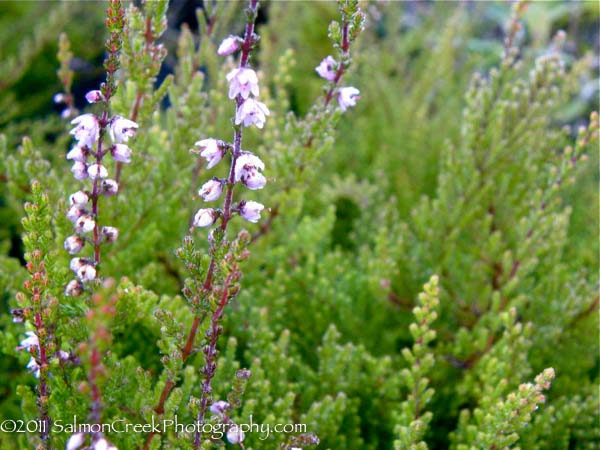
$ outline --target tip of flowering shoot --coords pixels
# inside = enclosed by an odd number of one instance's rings
[[[226,56],[234,53],[240,49],[242,40],[239,36],[230,35],[223,40],[219,46],[217,50],[217,54],[221,56]]]
[[[321,62],[315,69],[318,74],[323,78],[329,81],[333,81],[335,78],[338,64],[336,60],[330,55],[321,61]]]
[[[229,96],[230,99],[235,99],[239,94],[243,99],[247,99],[251,94],[256,97],[259,93],[258,77],[255,71],[249,68],[244,68],[240,67],[234,69],[227,74],[226,79],[230,83]]]
[[[260,203],[253,201],[242,201],[239,207],[240,215],[246,220],[252,223],[256,223],[260,220],[261,216],[261,211],[264,210],[264,205]]]
[[[359,94],[361,94],[359,90],[353,87],[343,87],[339,89],[338,100],[339,105],[342,112],[346,111],[348,107],[353,107],[356,105],[356,101],[360,98]]]
[[[114,116],[110,122],[109,133],[111,138],[114,143],[121,143],[128,142],[129,138],[133,137],[135,136],[138,125],[137,123],[119,116]]]
[[[265,104],[252,98],[247,98],[237,109],[235,119],[235,124],[238,125],[243,124],[243,126],[248,127],[255,124],[258,128],[262,129],[266,120],[266,116],[271,114]]]
[[[217,218],[217,214],[215,210],[211,208],[203,209],[198,210],[194,217],[192,225],[195,227],[207,227],[213,225]]]
[[[104,96],[100,90],[93,90],[86,93],[85,97],[89,104],[90,103],[96,103],[101,101],[105,101],[105,97]]]

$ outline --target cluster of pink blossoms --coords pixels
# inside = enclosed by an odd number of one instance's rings
[[[110,226],[104,226],[99,229],[97,222],[97,200],[100,195],[108,197],[117,194],[119,187],[116,180],[108,178],[108,171],[102,163],[103,157],[109,152],[115,162],[129,163],[132,151],[126,143],[135,135],[138,125],[133,121],[117,116],[104,120],[90,113],[78,116],[70,122],[76,126],[70,132],[78,143],[65,155],[67,159],[73,161],[72,172],[76,180],[92,180],[92,191],[80,190],[69,196],[70,206],[66,217],[73,223],[74,234],[66,238],[63,246],[72,255],[80,254],[87,241],[96,247],[104,242],[114,242],[118,236],[118,229]],[[70,267],[77,277],[67,284],[66,295],[75,296],[82,292],[83,284],[96,279],[96,262],[88,258],[76,257],[71,260]],[[87,92],[86,99],[91,103],[106,101],[99,90]],[[102,148],[102,134],[107,127],[113,145]],[[93,232],[93,238],[88,237]]]
[[[228,179],[214,178],[203,184],[198,193],[207,203],[217,200],[221,195],[225,186],[232,183],[241,183],[251,190],[262,189],[268,181],[262,173],[265,167],[262,160],[249,151],[235,150],[233,145],[213,138],[207,138],[194,143],[196,147],[190,151],[206,159],[208,169],[213,167],[223,158],[227,151],[231,151],[233,155],[233,176]],[[234,121],[236,125],[247,127],[254,125],[262,129],[269,111],[266,105],[255,98],[259,95],[258,77],[255,71],[246,67],[239,67],[230,71],[226,77],[229,84],[229,98],[236,101],[237,107]],[[231,210],[237,212],[247,221],[255,223],[261,218],[260,214],[264,207],[260,202],[242,200]],[[197,211],[193,221],[194,227],[207,227],[213,225],[222,212],[213,208],[204,208]],[[223,41],[218,50],[219,55],[228,55],[240,49],[241,38],[230,36]]]
[[[329,81],[335,81],[338,76],[339,64],[331,55],[329,55],[321,61],[321,62],[315,69],[319,76]],[[360,91],[354,87],[341,87],[338,91],[338,103],[342,112],[345,112],[348,108],[356,105],[356,101],[360,98]]]
[[[40,353],[40,345],[38,337],[34,331],[26,331],[25,334],[27,337],[21,341],[16,350],[26,350],[31,356],[30,360],[26,367],[31,371],[36,378],[39,378],[40,374],[40,363],[39,359]],[[70,354],[62,350],[58,350],[54,356],[64,362],[70,359]]]

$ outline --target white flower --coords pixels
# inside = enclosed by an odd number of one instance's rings
[[[229,55],[235,52],[240,48],[241,40],[239,36],[230,35],[223,40],[219,46],[217,52],[218,55],[223,56]]]
[[[31,371],[36,378],[39,378],[40,374],[40,366],[34,358],[32,356],[29,362],[26,367]]]
[[[76,274],[79,279],[84,282],[86,282],[93,281],[96,277],[96,270],[92,265],[88,264],[84,264],[77,270]]]
[[[206,227],[210,226],[215,222],[216,218],[216,212],[211,208],[206,209],[200,209],[196,214],[193,221],[193,226],[198,227]]]
[[[80,190],[69,197],[70,203],[72,205],[84,205],[88,203],[89,201],[89,195],[85,192]]]
[[[244,441],[245,437],[245,433],[235,424],[233,424],[233,426],[228,430],[226,435],[229,442],[233,444],[238,444]]]
[[[65,101],[65,94],[63,93],[58,93],[53,96],[53,101],[58,104],[60,103],[64,103]]]
[[[266,183],[266,179],[259,171],[264,170],[264,164],[258,157],[253,154],[248,152],[243,154],[237,158],[235,169],[235,181],[237,182],[242,181],[249,189],[253,190],[262,189]]]
[[[66,238],[64,242],[64,247],[68,252],[70,254],[78,254],[82,249],[85,243],[85,241],[80,237],[76,235],[73,235]]]
[[[228,402],[221,400],[215,402],[209,407],[210,411],[214,414],[221,414],[225,412],[229,407],[230,406]]]
[[[236,111],[235,124],[238,125],[241,123],[247,127],[255,124],[258,128],[263,128],[266,119],[265,115],[270,115],[269,111],[265,104],[252,98],[247,98],[244,102]]]
[[[85,162],[87,158],[88,154],[88,152],[85,148],[80,145],[77,145],[67,153],[66,158],[67,159],[81,162]]]
[[[101,188],[102,194],[108,197],[117,194],[119,188],[118,184],[115,180],[111,179],[106,179],[102,181]]]
[[[247,99],[251,93],[255,96],[259,95],[258,79],[255,71],[249,68],[235,68],[227,74],[226,78],[230,85],[229,94],[229,98],[233,99],[240,95],[243,99]]]
[[[93,218],[89,215],[81,215],[75,223],[75,231],[80,232],[87,233],[93,231],[95,227],[95,222]]]
[[[197,193],[203,198],[205,202],[209,202],[218,199],[222,192],[222,182],[216,179],[212,179],[203,184],[201,188]]]
[[[100,438],[92,445],[92,449],[95,450],[108,450],[109,446],[109,445],[108,441],[104,438]]]
[[[110,243],[115,242],[118,237],[119,233],[118,229],[114,227],[108,226],[103,226],[101,230],[101,235],[104,236],[105,240]]]
[[[71,123],[77,125],[70,132],[75,138],[81,146],[85,146],[91,149],[98,140],[100,128],[98,120],[96,116],[92,114],[83,114],[72,120]]]
[[[76,161],[73,165],[71,169],[72,172],[75,179],[80,180],[86,179],[88,176],[86,164],[80,161]]]
[[[329,81],[335,80],[337,63],[333,57],[329,55],[321,61],[321,63],[315,69],[320,76],[325,79]]]
[[[77,270],[85,264],[90,264],[91,262],[92,261],[85,258],[77,257],[76,257],[71,259],[70,264],[70,268],[73,272],[77,272]]]
[[[258,222],[261,216],[260,215],[261,211],[264,209],[264,205],[260,203],[253,201],[247,201],[241,203],[240,209],[240,213],[243,218],[248,221],[254,223]]]
[[[125,163],[130,163],[131,161],[130,157],[132,151],[127,145],[123,144],[114,144],[111,150],[111,153],[114,160]]]
[[[90,179],[94,180],[98,178],[105,178],[109,175],[107,170],[103,165],[99,164],[93,164],[88,167],[87,172]]]
[[[85,440],[85,434],[83,433],[76,433],[71,436],[67,442],[66,446],[66,450],[75,450],[79,449],[84,442]]]
[[[112,140],[116,143],[120,143],[127,142],[129,138],[135,136],[136,130],[138,128],[138,124],[130,120],[124,118],[120,116],[115,116],[110,123],[110,127],[109,132]]]
[[[361,97],[359,97],[360,91],[353,87],[343,87],[339,89],[338,101],[341,111],[344,112],[346,111],[348,107],[352,107],[356,105],[356,101]]]
[[[75,223],[81,216],[87,213],[87,211],[83,205],[77,204],[73,204],[75,205],[71,206],[66,215],[66,216],[70,221]]]
[[[17,347],[17,350],[21,350],[25,349],[29,351],[33,348],[38,348],[39,346],[39,340],[37,336],[34,332],[30,331],[26,331],[25,334],[27,337],[20,342],[20,346]]]
[[[68,296],[73,297],[81,295],[83,291],[83,286],[80,281],[76,280],[71,280],[67,285],[65,289],[65,295]]]
[[[208,163],[207,165],[207,169],[214,167],[222,158],[224,153],[223,148],[220,141],[212,138],[208,138],[196,142],[194,145],[200,147],[200,151],[193,149],[189,150],[194,153],[200,153],[200,156],[206,159]]]
[[[85,96],[86,100],[90,103],[94,103],[105,100],[104,96],[100,90],[93,90],[88,92],[87,92]]]

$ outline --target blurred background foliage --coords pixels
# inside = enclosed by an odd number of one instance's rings
[[[325,448],[389,448],[394,428],[389,409],[400,389],[388,375],[393,372],[399,350],[412,344],[408,326],[413,319],[409,311],[430,267],[417,267],[403,275],[386,265],[389,261],[408,260],[396,254],[395,239],[402,231],[397,223],[417,221],[413,213],[423,198],[435,198],[444,154],[460,140],[465,96],[474,72],[485,73],[499,63],[511,4],[504,2],[371,1],[361,4],[367,13],[367,30],[360,39],[352,71],[345,83],[359,87],[361,102],[339,124],[334,148],[322,154],[322,160],[303,188],[311,200],[292,205],[291,219],[283,217],[272,233],[257,242],[246,272],[239,303],[226,319],[227,347],[224,364],[229,368],[263,359],[264,365],[284,372],[287,385],[254,367],[249,410],[269,407],[267,396],[282,400],[290,386],[306,389],[295,401],[304,421],[320,424],[319,408],[310,406],[325,393],[320,405],[340,420],[336,428],[322,430]],[[66,31],[71,43],[74,105],[83,110],[85,93],[103,81],[104,4],[100,2],[37,2],[5,1],[0,4],[0,130],[5,155],[17,153],[23,136],[31,137],[37,154],[63,175],[68,169],[63,157],[70,144],[61,106],[52,100],[62,88],[56,75],[59,34]],[[259,59],[261,71],[274,75],[288,48],[294,49],[295,60],[286,75],[286,100],[297,115],[306,114],[323,88],[313,69],[331,50],[326,27],[338,15],[334,2],[268,1],[262,3],[258,31],[262,38]],[[580,73],[577,92],[551,118],[553,126],[570,125],[570,136],[598,106],[600,5],[594,1],[530,2],[519,37],[525,63],[551,51],[549,42],[559,29],[568,32],[563,56],[567,62],[589,57],[591,69]],[[117,278],[127,275],[159,296],[177,296],[183,275],[172,255],[187,227],[180,203],[172,203],[163,211],[149,208],[134,225],[146,235],[138,242],[126,231],[122,239],[128,255],[115,255],[105,268]],[[562,191],[563,201],[572,208],[562,260],[572,270],[598,274],[598,151],[593,151],[576,184]],[[0,172],[0,246],[2,262],[0,312],[4,313],[23,280],[21,231],[22,203],[29,196],[27,177],[7,183],[4,160]],[[157,77],[157,85],[178,69],[177,42],[188,31],[195,46],[202,40],[201,0],[170,2],[168,29],[161,39],[169,53]],[[460,378],[458,369],[449,364],[432,377],[440,392],[432,408],[438,412],[428,439],[433,448],[448,448],[448,433],[456,427],[459,408],[473,406],[474,399],[457,400],[444,385],[444,376]],[[19,404],[11,394],[18,384],[30,382],[16,358],[1,358],[0,372],[8,375],[0,382],[1,416],[19,417]],[[157,368],[157,354],[136,354],[135,342],[153,341],[161,334],[157,326],[138,324],[128,340],[120,339],[116,354],[134,354],[144,368]],[[538,448],[594,448],[582,421],[565,446]],[[173,136],[150,129],[144,143],[155,147],[172,138],[189,145],[194,140],[182,132]],[[588,380],[598,380],[598,357],[592,353],[579,367]],[[217,38],[242,30],[242,17],[230,13]],[[223,89],[211,79],[210,61],[198,68],[205,73],[205,89]],[[28,168],[34,176],[45,174],[48,166],[32,161]],[[162,109],[179,108],[183,97],[164,100]],[[150,181],[171,172],[167,161]],[[347,447],[336,446],[336,433],[343,434]],[[561,392],[571,396],[578,388],[568,384]],[[148,179],[130,174],[129,184]],[[226,116],[214,127],[226,130]],[[11,327],[9,316],[4,314],[2,326]],[[279,86],[270,74],[271,91]],[[446,285],[445,299],[455,299]],[[379,294],[386,307],[372,300]],[[128,206],[124,199],[114,210]],[[564,351],[582,351],[575,345]],[[126,212],[124,222],[136,215]],[[535,371],[544,363],[533,361]],[[451,339],[441,332],[440,341]],[[586,410],[571,415],[580,418]],[[573,292],[586,289],[574,285]]]

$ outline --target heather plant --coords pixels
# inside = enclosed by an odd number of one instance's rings
[[[592,449],[598,441],[598,298],[597,191],[598,89],[589,101],[590,81],[599,75],[587,27],[597,39],[600,14],[590,3],[469,4],[340,0],[336,2],[205,2],[181,27],[177,1],[110,2],[99,9],[99,3],[54,5],[35,31],[1,65],[0,103],[7,106],[0,118],[0,172],[3,228],[0,240],[1,314],[0,448],[83,449],[233,448],[426,449]],[[27,116],[45,90],[39,87],[24,103],[17,94],[48,43],[52,35],[55,81],[45,94],[55,111],[40,118]],[[101,79],[83,81],[82,60],[103,42],[105,48],[95,57]],[[27,12],[28,6],[15,3],[10,10]]]

